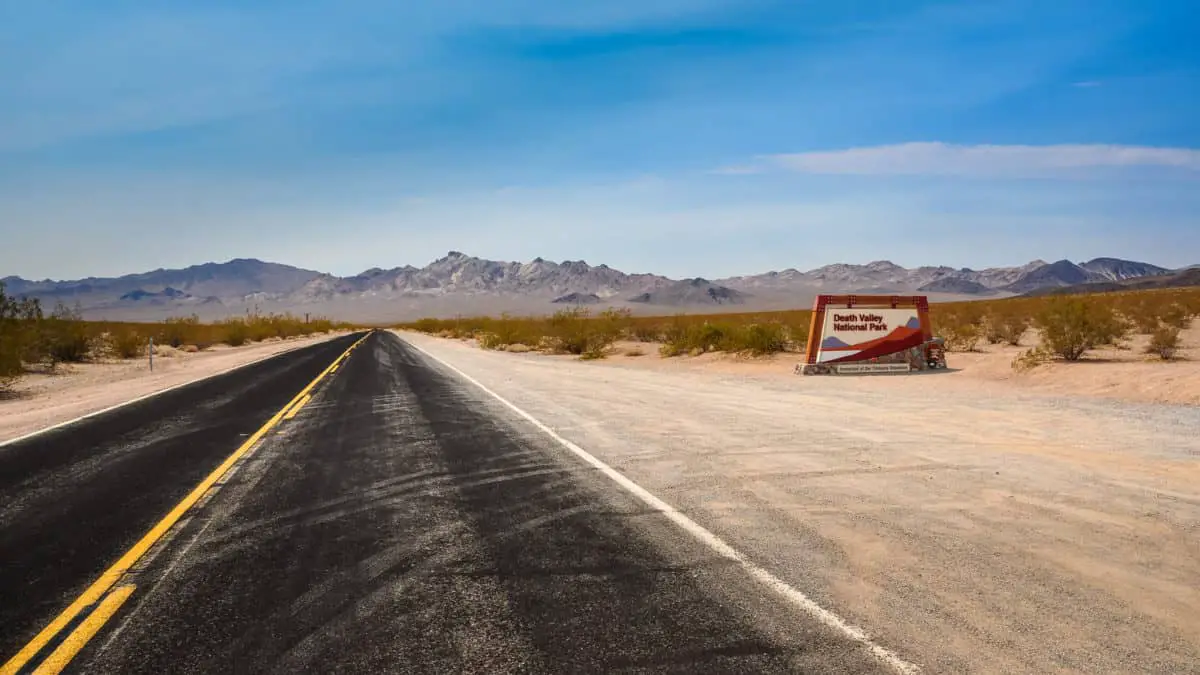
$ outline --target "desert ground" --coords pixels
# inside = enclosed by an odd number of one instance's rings
[[[803,377],[791,374],[796,355],[757,360],[716,355],[662,360],[652,345],[618,344],[621,354],[601,361],[481,350],[467,342],[404,332],[402,338],[464,372],[683,512],[784,580],[930,672],[1200,672],[1200,422],[1197,332],[1191,329],[1180,362],[1145,361],[1137,348],[1097,352],[1091,362],[1045,366],[1017,375],[1008,364],[1021,348],[982,347],[982,353],[948,355],[952,371],[903,376]]]
[[[1181,331],[1182,347],[1172,361],[1143,353],[1149,337],[1135,334],[1120,347],[1103,347],[1090,351],[1085,358],[1075,363],[1051,362],[1020,372],[1011,367],[1014,359],[1039,343],[1035,331],[1029,331],[1018,346],[979,344],[976,351],[947,353],[949,371],[919,375],[878,375],[858,376],[870,390],[904,392],[928,383],[914,384],[905,380],[935,376],[938,390],[961,390],[970,395],[986,395],[990,393],[1035,394],[1124,400],[1128,402],[1200,405],[1200,326]],[[665,358],[659,355],[659,343],[622,341],[615,344],[600,365],[676,373],[706,373],[714,375],[795,382],[794,367],[803,362],[803,354],[792,352],[757,358],[721,353]],[[571,356],[538,354],[539,358],[564,361],[574,360]],[[468,340],[463,343],[476,347],[476,341]]]
[[[8,440],[168,388],[209,376],[287,351],[330,339],[345,331],[323,335],[285,339],[276,339],[234,347],[216,345],[203,351],[191,352],[158,345],[152,373],[148,360],[114,360],[77,364],[63,364],[50,371],[35,371],[23,376],[10,390],[0,394],[0,442]]]

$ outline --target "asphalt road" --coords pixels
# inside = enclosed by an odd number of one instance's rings
[[[122,582],[133,591],[70,663],[67,671],[106,673],[418,672],[531,673],[639,672],[842,673],[887,672],[863,646],[812,617],[570,453],[548,435],[388,332],[375,332],[312,390],[310,401],[272,429]],[[307,348],[0,450],[0,658],[16,652],[199,482],[357,339],[350,337]]]

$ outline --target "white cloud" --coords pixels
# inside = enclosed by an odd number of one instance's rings
[[[955,145],[938,142],[914,142],[902,144],[828,151],[770,155],[759,158],[765,167],[805,173],[872,175],[946,175],[1014,177],[1085,175],[1088,170],[1158,167],[1200,172],[1200,149],[1088,144],[1068,145]]]

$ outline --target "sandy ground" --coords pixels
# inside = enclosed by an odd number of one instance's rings
[[[462,342],[403,332],[403,338],[453,364],[676,507],[780,577],[928,672],[1200,673],[1200,406],[1138,403],[1113,398],[1115,381],[1123,396],[1151,400],[1195,394],[1195,362],[1059,365],[1020,380],[999,366],[1008,355],[949,355],[958,372],[886,377],[803,377],[792,375],[789,356],[758,364],[717,357],[673,360],[626,356],[598,362],[480,350]],[[1103,372],[1127,368],[1135,383]]]
[[[53,373],[31,373],[15,384],[11,391],[0,396],[0,442],[173,386],[188,382],[276,354],[327,340],[344,332],[317,336],[260,342],[235,348],[220,344],[202,352],[191,353],[159,346],[152,373],[146,360],[113,361],[59,366]]]
[[[1148,336],[1133,336],[1122,349],[1106,348],[1094,350],[1077,363],[1056,362],[1044,364],[1026,372],[1017,372],[1011,367],[1014,358],[1038,343],[1032,330],[1019,347],[981,343],[976,352],[952,352],[947,355],[950,372],[938,373],[940,389],[961,388],[972,393],[1004,393],[1025,392],[1077,397],[1097,397],[1137,402],[1200,405],[1200,327],[1192,327],[1181,334],[1183,347],[1170,363],[1143,353]],[[707,354],[696,357],[660,358],[657,343],[617,343],[604,364],[679,372],[704,372],[722,375],[775,378],[791,381],[795,365],[803,361],[802,354],[786,353],[767,358],[748,358],[725,354]],[[908,386],[892,382],[907,376],[867,376],[873,387],[883,390]],[[561,359],[570,357],[543,357]]]

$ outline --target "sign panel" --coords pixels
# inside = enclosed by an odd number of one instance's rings
[[[918,307],[870,309],[826,307],[816,363],[832,363],[865,361],[919,346],[924,341]]]
[[[882,373],[897,373],[901,372],[908,373],[911,369],[910,365],[906,363],[848,363],[834,365],[837,374]]]

